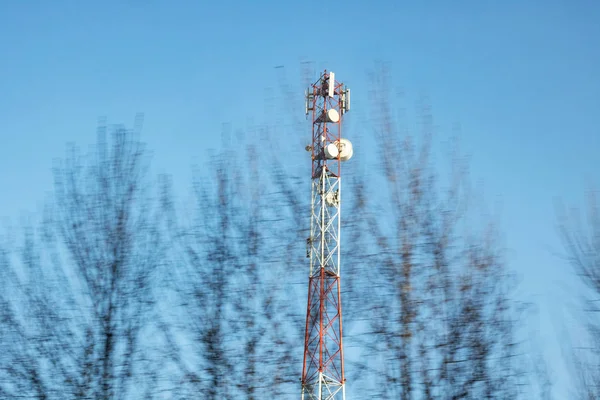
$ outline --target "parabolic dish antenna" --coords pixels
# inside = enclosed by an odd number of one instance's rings
[[[339,152],[338,147],[335,143],[329,143],[324,149],[325,154],[326,158],[330,159],[334,159],[338,157]]]
[[[353,155],[353,147],[351,142],[347,139],[342,138],[341,140],[335,142],[335,144],[338,150],[340,159],[342,161],[346,161],[350,159]]]
[[[317,122],[336,123],[340,121],[338,120],[340,120],[338,111],[332,108],[325,111],[321,114],[317,120]]]

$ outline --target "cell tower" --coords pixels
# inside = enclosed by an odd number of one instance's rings
[[[310,261],[307,310],[302,378],[302,400],[322,400],[345,399],[345,381],[342,330],[342,317],[340,279],[341,254],[340,249],[340,238],[341,216],[340,212],[341,192],[341,163],[350,159],[353,153],[352,144],[346,139],[342,138],[342,124],[343,116],[350,108],[350,90],[335,80],[334,73],[325,71],[316,83],[312,84],[306,92],[306,114],[312,113],[312,144],[305,149],[312,154],[311,215],[310,236],[307,240],[307,257]]]

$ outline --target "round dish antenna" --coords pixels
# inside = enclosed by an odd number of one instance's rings
[[[338,141],[335,142],[337,148],[339,153],[340,160],[342,161],[346,161],[350,159],[353,155],[353,147],[351,142],[347,139],[342,138]]]
[[[334,143],[329,143],[324,149],[325,155],[327,159],[335,159],[337,158],[339,153],[338,146]]]
[[[326,111],[322,112],[322,113],[316,121],[322,123],[322,122],[331,123],[336,123],[340,121],[339,112],[335,109],[331,108]]]

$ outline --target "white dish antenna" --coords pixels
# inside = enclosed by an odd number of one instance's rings
[[[332,108],[333,109],[329,109],[325,112],[323,112],[317,120],[317,122],[335,123],[339,122],[340,119],[339,114],[337,110]]]
[[[338,150],[340,159],[342,161],[346,161],[350,159],[353,155],[353,147],[351,142],[347,139],[342,138],[341,140],[335,142],[335,144]]]
[[[325,118],[327,122],[335,123],[339,122],[339,114],[337,110],[333,109],[328,109],[330,110],[327,110]]]
[[[350,159],[353,155],[353,147],[351,143],[348,139],[343,139],[327,144],[324,148],[325,157],[328,159],[336,159],[338,158],[342,161],[346,161]]]
[[[331,143],[324,147],[324,149],[325,155],[327,159],[335,159],[338,157],[339,151],[337,146],[335,143]]]
[[[338,207],[339,205],[339,191],[331,192],[331,191],[326,194],[325,200],[328,205]]]

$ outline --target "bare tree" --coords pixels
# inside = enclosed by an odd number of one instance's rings
[[[121,127],[114,128],[109,136],[107,126],[101,126],[98,131],[98,140],[93,154],[82,156],[74,146],[70,147],[67,158],[55,167],[55,194],[38,233],[26,226],[20,262],[6,250],[2,254],[3,294],[0,300],[3,304],[2,347],[6,350],[0,358],[5,376],[0,382],[1,390],[12,397],[31,397],[41,399],[119,399],[140,397],[149,398],[138,390],[155,384],[146,380],[150,371],[147,358],[152,342],[142,336],[153,327],[148,320],[154,301],[152,283],[154,271],[163,258],[165,244],[160,241],[160,225],[161,215],[150,196],[146,179],[147,155],[135,132]]]
[[[420,136],[409,135],[408,130],[397,127],[386,91],[390,85],[384,72],[373,75],[373,101],[380,113],[375,117],[381,122],[376,129],[381,174],[362,181],[372,183],[357,193],[378,193],[356,203],[367,202],[363,213],[372,239],[357,236],[354,240],[370,242],[374,249],[362,259],[370,265],[370,278],[364,278],[354,291],[362,292],[363,309],[370,312],[370,331],[362,342],[371,349],[361,369],[368,378],[363,381],[366,390],[380,398],[427,399],[516,398],[518,373],[514,363],[516,352],[514,329],[516,322],[509,296],[510,279],[493,226],[477,229],[467,207],[470,196],[466,165],[458,152],[453,153],[449,177],[440,177],[432,160],[433,114],[424,102],[419,109],[422,132]],[[378,385],[367,384],[379,379]]]
[[[583,321],[587,330],[588,338],[581,343],[588,343],[582,348],[573,348],[571,358],[574,373],[575,389],[578,398],[588,400],[600,398],[600,374],[597,369],[600,362],[600,324],[598,302],[600,294],[600,202],[595,191],[589,191],[586,219],[582,221],[577,210],[573,209],[569,212],[562,208],[558,211],[560,236],[567,254],[567,261],[579,278],[584,287],[582,296],[584,315]]]
[[[75,333],[70,319],[69,304],[73,301],[68,282],[59,267],[50,260],[44,258],[44,249],[38,234],[29,223],[24,226],[23,241],[16,252],[10,251],[7,244],[0,248],[0,317],[0,394],[6,398],[25,398],[46,399],[73,398],[79,390],[77,382],[78,372],[78,357]]]
[[[271,174],[265,174],[261,157],[255,146],[249,145],[246,163],[248,169],[243,178],[238,177],[238,182],[245,182],[240,189],[246,199],[244,210],[238,219],[238,228],[242,244],[240,251],[242,256],[236,282],[241,295],[234,302],[234,319],[242,323],[234,325],[235,331],[242,333],[240,337],[245,353],[235,358],[235,362],[239,367],[238,372],[240,393],[238,397],[250,400],[272,396],[277,397],[289,395],[290,383],[295,383],[293,365],[294,345],[289,331],[293,319],[289,317],[286,301],[291,290],[281,285],[283,274],[290,275],[290,264],[287,260],[293,260],[289,250],[291,238],[284,232],[292,231],[293,221],[288,218],[295,203],[285,196],[280,201],[275,199],[283,193],[269,193],[265,190],[279,180],[277,165],[272,165],[275,171]],[[283,185],[283,191],[294,190]]]
[[[271,169],[265,168],[255,146],[251,145],[247,147],[247,157],[242,160],[243,166],[236,163],[234,156],[225,152],[218,153],[204,170],[211,173],[203,174],[201,169],[197,170],[194,186],[195,210],[184,218],[177,228],[177,243],[182,255],[174,285],[175,292],[183,306],[175,318],[172,336],[182,338],[179,342],[171,340],[179,349],[177,358],[187,393],[201,393],[204,398],[235,398],[254,399],[269,396],[280,396],[290,393],[290,377],[294,376],[293,349],[290,339],[291,317],[289,313],[289,288],[281,287],[281,276],[290,270],[289,255],[291,242],[298,243],[292,221],[285,219],[291,214],[287,194],[294,198],[294,188],[282,185],[283,192],[273,192],[273,183],[281,178],[277,165],[269,165]]]
[[[66,160],[55,167],[55,225],[59,246],[64,246],[68,263],[74,274],[79,306],[89,311],[78,324],[83,342],[84,364],[80,377],[83,397],[102,399],[127,398],[132,392],[134,382],[142,371],[136,369],[141,361],[141,350],[145,344],[142,338],[143,329],[148,328],[146,316],[150,312],[153,302],[151,281],[154,272],[161,259],[161,252],[164,248],[157,228],[160,217],[150,199],[146,178],[148,156],[135,131],[116,126],[109,139],[106,125],[98,129],[98,139],[94,155],[82,160],[76,148],[72,147]]]
[[[195,357],[191,364],[200,364],[202,368],[186,368],[186,374],[196,391],[208,399],[231,398],[233,384],[230,357],[226,340],[228,332],[228,304],[230,300],[231,279],[235,270],[236,260],[235,244],[232,238],[234,212],[232,202],[234,186],[224,163],[215,163],[214,188],[197,181],[195,185],[197,212],[190,226],[186,227],[181,236],[185,259],[185,282],[179,282],[181,292],[185,297],[186,331],[193,336],[192,343]]]

